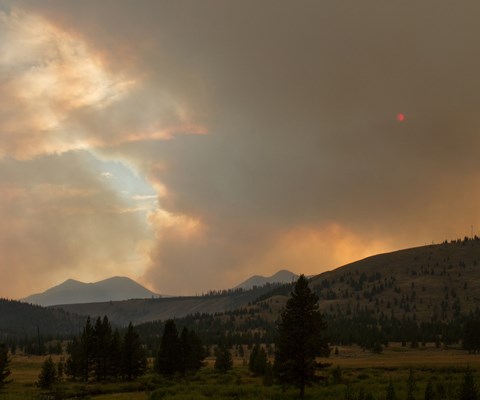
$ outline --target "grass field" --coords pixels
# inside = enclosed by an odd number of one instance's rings
[[[320,361],[332,364],[321,373],[323,380],[306,391],[306,399],[322,398],[327,400],[344,399],[347,389],[357,393],[361,390],[371,394],[374,399],[384,399],[388,382],[393,381],[398,399],[404,399],[406,394],[406,385],[410,369],[413,370],[416,383],[416,399],[422,399],[428,380],[445,393],[445,398],[455,400],[466,366],[474,369],[477,382],[480,369],[480,355],[470,355],[458,349],[437,349],[432,345],[417,349],[411,349],[393,343],[381,354],[367,353],[356,347],[339,347],[339,354]],[[173,400],[232,399],[293,399],[297,396],[294,389],[283,392],[280,386],[263,386],[261,378],[253,377],[242,359],[235,358],[235,368],[226,375],[217,374],[212,368],[213,360],[207,360],[207,366],[194,376],[175,381],[163,379],[154,374],[148,374],[135,382],[127,383],[94,383],[62,382],[52,393],[42,392],[35,384],[39,374],[44,357],[31,357],[15,355],[11,359],[12,383],[8,384],[4,393],[0,394],[0,399],[15,400],[67,398],[105,400],[146,400],[169,399]]]

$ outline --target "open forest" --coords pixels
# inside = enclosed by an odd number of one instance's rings
[[[461,397],[468,367],[477,386],[480,381],[480,357],[459,349],[437,349],[434,343],[427,343],[425,347],[419,348],[402,347],[400,343],[392,343],[381,355],[364,351],[359,346],[338,347],[338,355],[333,351],[329,358],[320,361],[329,365],[318,373],[318,381],[306,390],[305,399],[349,400],[388,399],[387,392],[391,382],[396,396],[389,398],[406,399],[410,389],[414,399],[461,399],[474,397]],[[88,382],[73,381],[64,377],[50,389],[40,389],[37,384],[46,356],[12,356],[10,365],[12,382],[6,385],[0,398],[7,400],[48,399],[99,399],[140,400],[171,399],[179,400],[192,399],[296,399],[298,392],[291,387],[284,392],[281,386],[253,373],[248,366],[251,349],[244,345],[244,356],[238,355],[238,349],[230,349],[233,357],[233,368],[224,373],[214,369],[215,357],[207,357],[204,366],[196,373],[180,376],[166,377],[154,372],[154,361],[150,357],[146,374],[132,381],[115,381],[97,382],[93,379]],[[425,394],[428,386],[433,391],[429,397]],[[60,361],[62,356],[53,356],[54,363]]]

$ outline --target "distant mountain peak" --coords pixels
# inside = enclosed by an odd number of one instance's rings
[[[51,288],[41,293],[33,294],[21,300],[25,302],[46,306],[65,304],[90,303],[98,302],[128,300],[129,299],[159,297],[159,295],[149,290],[130,278],[121,276],[116,276],[96,282],[90,283],[81,282],[73,279],[68,279],[62,283]]]
[[[286,269],[281,269],[271,276],[267,277],[259,275],[255,275],[249,278],[235,287],[235,289],[240,288],[248,290],[255,286],[259,287],[264,285],[268,283],[289,283],[293,281],[298,278],[298,275]]]

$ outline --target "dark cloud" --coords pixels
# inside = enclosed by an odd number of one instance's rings
[[[480,194],[477,189],[479,162],[475,152],[480,143],[477,109],[480,103],[478,23],[479,2],[407,1],[399,3],[342,1],[326,2],[241,1],[236,3],[219,1],[133,2],[68,1],[41,3],[28,1],[15,4],[41,16],[86,42],[108,70],[137,82],[134,90],[107,109],[76,109],[67,123],[81,127],[91,142],[101,141],[101,155],[130,161],[153,184],[166,189],[160,196],[160,206],[170,217],[150,220],[157,232],[146,280],[164,292],[194,291],[234,284],[236,279],[254,272],[270,273],[283,266],[310,274],[371,253],[469,234],[471,224],[480,227],[476,207]],[[197,130],[207,129],[207,135],[177,135]],[[165,141],[154,136],[166,127]],[[403,122],[395,120],[399,111],[407,116]]]

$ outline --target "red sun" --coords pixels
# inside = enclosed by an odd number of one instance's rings
[[[402,122],[405,120],[405,115],[402,113],[398,113],[396,116],[397,121]]]

